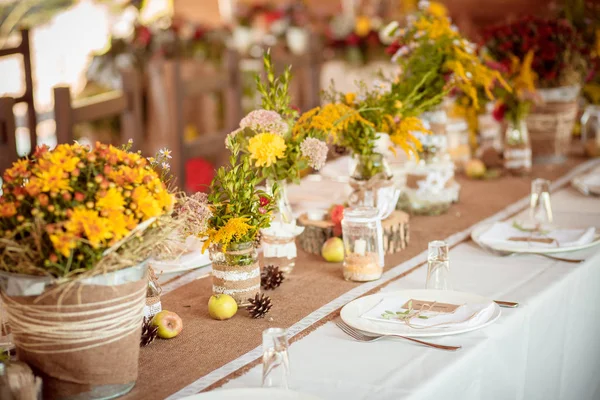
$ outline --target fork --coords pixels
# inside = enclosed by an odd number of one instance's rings
[[[422,341],[417,339],[405,336],[393,334],[384,335],[370,336],[366,335],[358,330],[349,326],[345,322],[340,319],[334,321],[338,327],[343,331],[354,339],[358,341],[365,342],[374,342],[384,338],[395,337],[404,339],[421,344],[422,345],[438,349],[450,351],[454,351],[458,350],[462,348],[462,346],[450,346],[437,344],[429,342]]]
[[[526,254],[542,256],[553,260],[571,263],[577,263],[575,264],[581,263],[585,261],[584,259],[571,259],[554,256],[544,253],[519,253],[507,251],[497,250],[490,247],[480,242],[476,242],[483,250],[487,252],[501,257],[505,257],[512,256],[518,254]]]

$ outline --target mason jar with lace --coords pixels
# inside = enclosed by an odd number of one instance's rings
[[[209,254],[212,265],[212,278],[213,294],[226,294],[232,296],[239,305],[243,306],[248,304],[248,299],[253,297],[260,292],[260,270],[256,248],[254,242],[244,242],[242,243],[231,243],[225,248],[219,244],[212,245],[209,249]]]
[[[380,278],[382,274],[384,265],[384,255],[383,236],[380,213],[377,208],[371,207],[358,207],[344,210],[344,215],[342,221],[342,228],[345,254],[343,268],[343,279],[362,282],[375,280]]]
[[[395,207],[398,196],[398,190],[396,185],[392,178],[391,170],[387,161],[383,155],[379,153],[371,153],[373,154],[363,155],[353,154],[351,162],[351,175],[350,184],[352,191],[348,199],[348,203],[350,207],[371,207],[380,208],[383,214],[388,215]]]
[[[398,205],[399,208],[414,215],[438,215],[446,212],[452,203],[458,201],[460,186],[454,179],[454,165],[447,151],[447,137],[443,135],[424,135],[416,134],[423,145],[418,160],[409,160],[405,165],[406,183]]]

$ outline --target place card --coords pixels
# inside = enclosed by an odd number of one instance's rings
[[[412,305],[412,309],[418,311],[424,309],[428,311],[434,312],[445,313],[452,313],[461,306],[447,303],[434,302],[418,300],[414,299],[411,299],[402,306],[403,309],[408,309],[410,308],[409,304]]]
[[[549,238],[542,238],[522,237],[509,237],[508,239],[509,241],[528,242],[551,244],[555,242],[555,239]]]

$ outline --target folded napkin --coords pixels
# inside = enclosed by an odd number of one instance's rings
[[[424,311],[419,315],[427,317],[426,319],[417,317],[411,318],[409,322],[412,327],[417,328],[447,328],[451,327],[456,328],[465,328],[480,325],[488,321],[494,311],[494,306],[492,302],[481,304],[466,304],[460,305],[453,313],[444,313],[429,311]],[[385,322],[399,324],[407,324],[407,321],[400,320],[396,318],[388,319],[382,316],[386,311],[397,312],[407,311],[401,307],[410,299],[401,299],[394,297],[382,299],[379,303],[361,316],[363,318],[379,322]]]
[[[497,246],[514,248],[517,249],[571,247],[584,245],[590,243],[594,240],[596,230],[593,226],[587,229],[552,229],[545,232],[544,234],[528,232],[518,229],[513,226],[513,222],[497,222],[488,230],[479,236],[479,241],[484,244],[493,248]]]
[[[596,171],[585,175],[580,178],[580,183],[584,186],[589,193],[594,194],[600,195],[600,171]]]

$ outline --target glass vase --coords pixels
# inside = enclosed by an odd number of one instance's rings
[[[522,120],[509,122],[505,133],[504,150],[504,168],[511,173],[515,175],[526,175],[531,172],[532,160],[532,153],[527,124]]]
[[[397,200],[393,198],[397,190],[392,179],[392,175],[391,170],[387,161],[383,155],[378,153],[374,153],[369,155],[359,155],[353,154],[352,159],[353,165],[350,182],[352,192],[348,200],[350,207],[371,207],[380,208],[383,214],[389,214],[388,208],[392,210]]]
[[[447,135],[418,135],[423,147],[419,154],[419,160],[409,160],[405,165],[406,181],[402,196],[398,204],[399,208],[413,215],[426,215],[430,216],[443,214],[450,208],[451,204],[458,201],[460,186],[454,178],[454,165],[447,150]]]
[[[585,150],[585,154],[589,157],[596,157],[600,155],[600,105],[593,105],[591,104],[586,106],[585,110],[581,118],[581,139]]]
[[[361,282],[377,280],[381,277],[384,265],[384,252],[382,228],[380,219],[378,209],[371,207],[360,207],[344,210],[344,216],[342,222],[343,237],[345,254],[343,268],[343,275],[345,280],[357,281]]]
[[[287,183],[278,180],[275,185],[279,188],[274,198],[276,205],[269,228],[261,230],[261,241],[263,252],[263,257],[264,265],[273,265],[278,267],[285,274],[291,273],[295,265],[295,260],[297,256],[297,249],[295,241],[296,236],[302,233],[304,228],[296,225],[296,221],[287,194]],[[275,182],[271,180],[267,180],[267,192],[273,195]]]
[[[231,243],[224,249],[222,245],[212,245],[209,249],[209,254],[212,264],[212,276],[213,294],[226,294],[232,296],[241,307],[249,304],[248,299],[254,298],[256,294],[260,293],[260,270],[256,248],[254,242],[244,242],[242,243]]]

